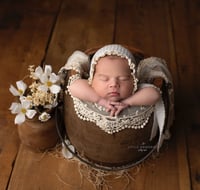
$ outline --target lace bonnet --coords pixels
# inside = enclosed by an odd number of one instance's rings
[[[138,81],[136,77],[135,76],[135,66],[136,62],[134,57],[132,53],[129,50],[118,44],[111,44],[103,47],[98,50],[97,51],[92,58],[91,63],[90,69],[89,78],[88,80],[90,84],[91,84],[94,74],[95,70],[95,66],[98,62],[99,59],[106,56],[111,55],[115,55],[120,57],[123,58],[127,59],[128,63],[129,66],[132,72],[131,73],[133,77],[134,83],[134,93],[137,89],[137,81]]]

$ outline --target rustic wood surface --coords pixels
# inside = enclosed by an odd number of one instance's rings
[[[73,190],[77,189],[94,190],[95,186],[88,180],[77,161],[67,161],[58,152],[58,148],[48,152],[40,153],[32,151],[20,143],[16,127],[13,122],[14,118],[8,110],[13,98],[8,89],[10,85],[23,78],[27,73],[28,65],[39,65],[44,62],[52,65],[54,71],[58,71],[60,67],[64,65],[67,58],[75,49],[83,50],[100,45],[112,43],[119,43],[134,46],[153,56],[161,57],[166,60],[173,76],[175,89],[175,114],[176,118],[172,130],[172,138],[163,147],[159,156],[144,163],[138,170],[134,169],[120,179],[110,175],[105,185],[100,188],[104,190],[108,189],[123,190],[200,190],[200,148],[199,144],[200,132],[200,64],[200,4],[199,0],[168,0],[164,1],[156,0],[96,0],[92,1],[74,0],[50,0],[11,1],[1,0],[0,5],[0,61],[1,65],[0,74],[0,97],[0,176],[0,190],[21,190]]]

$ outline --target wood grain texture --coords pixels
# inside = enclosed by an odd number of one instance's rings
[[[81,170],[79,162],[66,160],[58,153],[58,149],[43,153],[34,152],[20,144],[16,127],[13,123],[14,117],[8,110],[14,97],[8,91],[9,85],[22,78],[26,75],[28,65],[40,65],[44,60],[46,64],[51,64],[54,71],[58,71],[65,63],[69,55],[75,50],[83,50],[110,43],[118,43],[135,46],[151,56],[156,56],[165,59],[172,73],[175,86],[175,122],[171,130],[172,136],[170,140],[164,144],[158,157],[146,161],[139,169],[131,169],[128,174],[121,178],[117,178],[113,175],[109,176],[107,183],[98,189],[105,190],[111,189],[120,190],[124,189],[129,190],[200,190],[200,183],[199,138],[200,114],[199,109],[200,103],[199,99],[200,91],[200,68],[199,64],[200,56],[199,0],[169,0],[165,1],[155,0],[98,0],[89,2],[81,0],[39,1],[18,1],[0,1],[0,61],[1,65],[0,74],[0,97],[0,103],[1,107],[0,112],[0,190],[19,190],[55,190],[59,189],[72,190],[93,190],[97,188],[86,177],[86,170]]]
[[[172,74],[175,85],[175,87],[177,83],[176,62],[174,48],[173,30],[171,21],[170,9],[169,5],[167,1],[161,1],[157,0],[151,1],[136,1],[125,1],[119,0],[118,5],[116,31],[115,41],[118,43],[126,44],[134,46],[142,50],[150,56],[156,56],[165,59],[167,63]]]
[[[172,21],[173,26],[174,30],[175,49],[177,65],[177,73],[179,80],[179,90],[178,92],[182,97],[181,101],[188,100],[186,103],[192,105],[194,100],[196,101],[198,99],[200,86],[198,78],[200,70],[199,69],[199,55],[200,51],[199,44],[199,22],[198,24],[199,17],[197,11],[199,6],[197,1],[189,1],[174,0],[170,1]]]
[[[89,48],[105,44],[112,43],[113,33],[114,29],[115,13],[115,0],[105,1],[107,0],[101,0],[91,1],[90,3],[78,0],[71,1],[63,1],[62,9],[59,15],[49,48],[48,53],[46,58],[46,62],[52,65],[56,71],[57,70],[66,63],[68,57],[73,51],[77,50],[81,50],[83,51]]]
[[[15,164],[15,159],[18,153],[19,145],[19,139],[17,133],[16,126],[14,126],[14,117],[8,110],[14,98],[8,90],[10,85],[11,84],[15,85],[15,81],[23,79],[27,72],[28,65],[39,65],[43,59],[48,40],[55,15],[59,4],[57,1],[50,3],[46,1],[30,1],[26,3],[22,1],[16,2],[1,1],[0,4],[0,59],[1,67],[0,74],[1,78],[0,83],[0,96],[2,97],[0,100],[1,107],[0,114],[0,176],[0,189],[5,189],[7,188],[12,171]],[[18,174],[20,176],[20,170]]]

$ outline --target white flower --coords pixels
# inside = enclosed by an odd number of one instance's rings
[[[56,107],[58,104],[57,102],[53,102],[52,104],[48,104],[44,105],[45,110],[46,109],[50,109],[49,110]]]
[[[39,120],[43,122],[45,122],[51,118],[51,115],[49,113],[45,112],[44,112],[39,116]]]
[[[43,70],[41,66],[37,66],[39,67],[36,67],[35,72],[32,73],[33,78],[36,79],[40,79],[40,76],[43,75]]]
[[[25,116],[26,116],[30,119],[32,119],[35,115],[37,112],[34,110],[30,109],[31,102],[29,101],[22,101],[20,105],[20,103],[15,103],[17,102],[12,103],[9,109],[10,109],[12,114],[17,114],[15,118],[15,124],[19,124],[18,125],[22,124],[25,120]]]
[[[39,86],[39,90],[45,91],[45,92],[49,89],[51,93],[56,94],[60,92],[61,88],[60,86],[55,83],[59,80],[59,78],[56,74],[53,73],[49,74],[49,76],[45,74],[44,74],[40,77],[40,81],[44,84]]]
[[[16,88],[12,85],[10,85],[9,91],[15,96],[23,96],[26,89],[27,89],[27,85],[21,80],[16,82],[17,88]]]
[[[34,76],[41,80],[42,85],[39,86],[38,89],[43,91],[46,92],[47,92],[49,89],[51,93],[56,94],[60,92],[61,88],[60,86],[56,84],[60,79],[59,76],[54,73],[52,73],[52,67],[49,65],[45,65],[44,72],[43,71],[41,67],[40,66],[35,69],[35,71]]]
[[[33,75],[35,79],[41,79],[42,74],[43,75],[47,75],[48,76],[52,73],[52,69],[51,65],[45,65],[44,72],[43,69],[41,66],[36,67],[35,72],[32,73],[32,75]]]
[[[18,96],[19,101],[20,103],[15,102],[11,105],[9,109],[10,109],[12,114],[16,114],[15,120],[15,124],[20,124],[24,122],[26,118],[26,117],[30,119],[34,117],[36,113],[42,114],[37,118],[42,121],[47,121],[50,117],[50,115],[45,112],[51,110],[58,105],[59,92],[61,91],[61,87],[60,85],[61,81],[59,76],[52,72],[52,67],[49,65],[45,65],[44,69],[40,66],[36,67],[34,70],[34,66],[29,66],[29,69],[28,69],[30,73],[29,78],[32,79],[32,83],[28,86],[21,80],[16,82],[16,87],[12,86],[11,84],[9,90],[14,96]]]

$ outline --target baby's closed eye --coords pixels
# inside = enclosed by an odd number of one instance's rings
[[[121,81],[125,81],[130,80],[131,77],[129,76],[121,76],[117,78]]]
[[[104,75],[100,75],[99,77],[98,75],[99,80],[104,81],[108,81],[109,79],[109,77]]]

